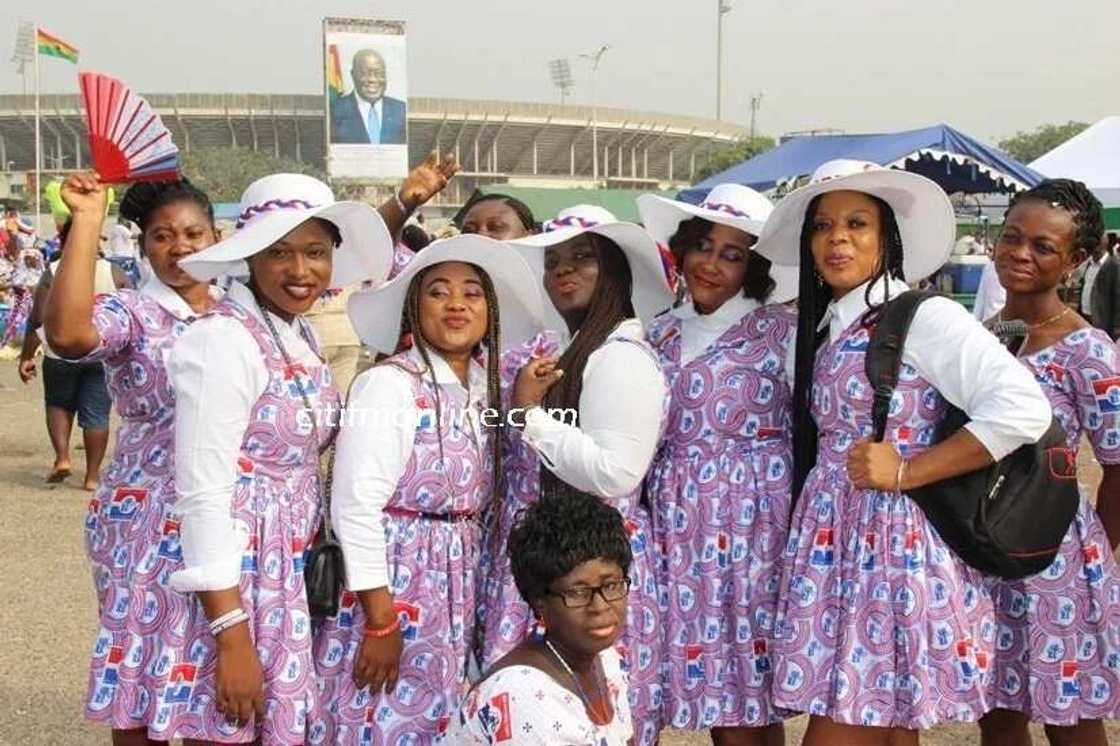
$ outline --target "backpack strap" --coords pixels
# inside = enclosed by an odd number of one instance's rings
[[[904,343],[917,308],[925,301],[940,294],[929,291],[909,290],[890,300],[879,311],[879,317],[872,334],[865,360],[865,373],[874,392],[872,408],[873,441],[880,442],[884,439],[891,400],[898,381]]]

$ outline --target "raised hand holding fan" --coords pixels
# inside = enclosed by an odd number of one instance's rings
[[[180,177],[179,150],[172,141],[170,132],[148,103],[120,81],[99,73],[85,72],[79,76],[89,135],[90,150],[94,168],[104,183],[175,180]]]

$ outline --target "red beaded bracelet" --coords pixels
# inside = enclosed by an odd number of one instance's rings
[[[365,632],[365,637],[378,638],[383,638],[388,636],[399,630],[400,627],[399,620],[396,619],[388,625],[380,628],[372,628],[366,627]]]

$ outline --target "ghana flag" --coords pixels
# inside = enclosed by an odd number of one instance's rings
[[[63,59],[75,64],[78,62],[79,52],[77,48],[40,28],[37,28],[36,38],[38,53]]]
[[[342,72],[337,45],[332,44],[328,46],[326,64],[326,77],[328,94],[331,102],[344,95],[342,75]]]

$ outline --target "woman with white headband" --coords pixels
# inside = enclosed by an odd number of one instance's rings
[[[753,249],[773,206],[764,196],[742,185],[715,186],[699,206],[649,195],[637,199],[643,221],[656,241],[670,248],[688,287],[688,301],[652,322],[646,336],[657,351],[672,393],[668,425],[645,485],[654,518],[654,539],[662,554],[661,582],[667,602],[663,617],[665,682],[662,707],[666,726],[690,730],[710,729],[714,744],[769,744],[782,741],[782,716],[771,703],[772,655],[779,558],[787,537],[792,466],[792,380],[786,375],[784,361],[795,340],[796,312],[785,303],[796,295],[796,269],[774,267]]]
[[[881,442],[871,442],[873,394],[864,369],[877,309],[941,266],[949,257],[955,230],[954,211],[940,186],[924,177],[863,162],[833,161],[820,166],[809,184],[783,198],[765,226],[757,250],[776,264],[800,265],[799,312],[794,381],[794,504],[779,593],[773,698],[776,706],[811,714],[805,744],[917,744],[919,731],[945,721],[976,721],[992,707],[988,672],[996,644],[993,603],[984,577],[955,556],[906,491],[982,468],[1038,438],[1050,427],[1050,407],[1032,377],[991,334],[960,305],[947,298],[933,298],[918,307],[902,349],[902,366]],[[949,402],[963,410],[970,420],[965,427],[934,446],[936,432]]]
[[[166,661],[169,681],[160,698],[155,732],[168,739],[183,738],[184,744],[254,742],[267,746],[303,745],[307,722],[316,708],[317,688],[312,659],[311,626],[303,575],[304,555],[319,529],[319,455],[334,436],[340,397],[309,325],[300,317],[328,287],[385,279],[391,262],[392,242],[382,220],[369,205],[336,201],[328,186],[306,175],[278,174],[255,181],[242,195],[240,227],[230,238],[179,262],[197,280],[248,273],[248,284],[235,282],[209,316],[191,325],[176,345],[167,364],[177,403],[175,446],[176,513],[181,523],[182,569],[170,576],[173,589],[194,595],[187,617],[174,627],[179,643],[177,655]]]
[[[656,355],[644,339],[643,321],[667,309],[673,299],[658,246],[640,226],[619,222],[603,208],[580,205],[561,212],[540,234],[508,243],[525,257],[552,302],[545,304],[545,326],[571,339],[557,358],[548,344],[510,354],[503,361],[504,378],[511,386],[511,416],[522,415],[525,427],[510,432],[509,457],[503,468],[508,483],[497,528],[486,548],[490,562],[485,594],[483,660],[488,669],[532,632],[544,640],[548,631],[534,624],[530,607],[519,595],[511,576],[505,542],[520,510],[543,494],[553,494],[565,484],[603,499],[623,513],[634,553],[627,629],[624,634],[636,744],[654,744],[660,728],[661,647],[658,594],[649,513],[640,503],[640,488],[659,439],[669,397]]]

